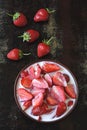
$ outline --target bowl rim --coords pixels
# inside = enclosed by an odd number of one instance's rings
[[[78,84],[76,78],[70,69],[65,65],[58,61],[54,60],[49,60],[45,59],[47,60],[40,60],[33,62],[30,63],[26,65],[21,69],[17,75],[17,76],[14,83],[14,98],[17,105],[20,111],[27,117],[28,117],[28,118],[41,123],[51,123],[62,120],[65,118],[73,111],[77,104],[79,96],[79,91]],[[75,102],[73,106],[68,113],[67,113],[62,117],[58,119],[50,121],[44,121],[35,119],[30,116],[24,111],[22,109],[18,101],[16,91],[17,86],[17,82],[20,76],[21,72],[27,68],[28,67],[34,64],[39,63],[40,62],[52,62],[60,65],[64,67],[72,76],[74,80],[76,87],[77,95],[77,99],[76,97]]]

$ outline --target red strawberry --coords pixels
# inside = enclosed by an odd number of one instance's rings
[[[17,88],[17,94],[19,97],[21,101],[27,101],[32,99],[33,97],[33,95],[28,91],[23,88],[19,88],[18,90]]]
[[[73,101],[71,100],[69,100],[67,106],[72,106],[73,105]]]
[[[47,21],[49,18],[50,13],[52,13],[56,10],[49,11],[51,10],[42,8],[40,9],[36,12],[36,13],[34,17],[34,21],[37,22],[43,21]]]
[[[51,96],[49,96],[51,95],[47,96],[46,100],[49,105],[53,106],[58,104],[58,101]]]
[[[27,109],[32,105],[32,101],[30,100],[26,101],[23,103],[22,109],[25,111]]]
[[[54,109],[52,108],[48,108],[48,105],[45,103],[44,102],[41,106],[35,107],[32,109],[32,114],[36,116],[38,116],[52,111]]]
[[[52,86],[52,81],[51,77],[47,72],[44,76],[45,79],[49,85],[50,86]]]
[[[68,75],[64,73],[65,74],[63,74],[67,82],[67,84],[70,80],[69,76]]]
[[[25,54],[21,51],[23,50],[17,49],[19,48],[16,48],[12,49],[12,50],[8,52],[7,57],[8,59],[16,61],[22,59],[23,56],[25,55],[29,55],[31,53]]]
[[[31,77],[31,79],[35,79],[34,78],[36,79],[39,78],[41,73],[41,69],[39,65],[37,63],[35,66],[31,66],[29,69],[29,73]]]
[[[52,36],[49,40],[45,40],[42,42],[38,44],[37,49],[37,55],[38,57],[42,57],[46,55],[50,52],[50,45],[49,47],[50,43],[50,42],[53,38]]]
[[[68,85],[67,84],[66,80],[64,76],[61,72],[56,72],[53,76],[53,82],[55,85],[64,86],[64,87]]]
[[[37,79],[33,79],[32,81],[32,85],[35,87],[45,89],[49,87],[48,84],[44,78],[39,78]]]
[[[75,87],[71,84],[69,84],[65,87],[65,91],[68,95],[69,96],[72,98],[76,98],[76,94],[74,88]]]
[[[67,107],[65,103],[64,102],[60,102],[58,105],[57,111],[56,112],[56,116],[60,116],[66,111]]]
[[[57,100],[57,101],[62,102],[62,101],[65,102],[66,98],[65,93],[63,87],[59,86],[56,86],[54,85],[51,90],[51,96]]]
[[[8,15],[13,17],[13,23],[15,26],[22,27],[26,25],[27,25],[28,22],[26,17],[23,13],[17,12],[13,15],[7,13]]]
[[[21,77],[25,77],[29,75],[28,72],[28,71],[23,70],[20,75]]]
[[[29,43],[36,41],[39,37],[40,35],[38,31],[31,29],[27,30],[27,31],[23,33],[23,35],[17,37],[22,38],[23,38],[23,42],[26,41],[27,42],[31,42]]]
[[[53,72],[61,69],[60,68],[58,65],[51,63],[45,63],[44,65],[43,63],[42,70],[46,73]]]
[[[32,105],[33,107],[37,107],[42,105],[44,96],[42,95],[44,94],[40,93],[36,95],[32,101]]]
[[[28,77],[23,77],[21,80],[21,85],[22,83],[23,87],[27,88],[31,88],[32,84],[32,80],[27,76]]]
[[[43,93],[44,95],[45,89],[34,87],[33,88],[31,91],[34,96],[35,96],[40,93]]]

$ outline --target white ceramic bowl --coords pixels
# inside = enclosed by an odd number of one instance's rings
[[[75,107],[77,103],[78,97],[78,87],[77,82],[74,76],[70,70],[62,64],[58,62],[46,60],[47,61],[39,61],[32,64],[30,64],[24,67],[19,73],[15,81],[14,88],[14,94],[15,100],[19,108],[22,112],[22,113],[28,117],[40,122],[51,122],[58,121],[64,118],[72,112],[72,111]],[[68,84],[73,84],[75,93],[76,94],[76,98],[72,98],[68,96],[67,95],[68,99],[67,97],[65,102],[67,107],[67,108],[65,112],[59,116],[55,116],[56,114],[55,115],[58,105],[52,106],[49,107],[56,108],[52,110],[54,111],[48,112],[48,113],[37,116],[33,115],[31,111],[32,111],[32,105],[28,108],[25,110],[23,110],[23,106],[22,108],[24,102],[22,100],[21,102],[18,93],[17,95],[17,91],[19,88],[23,88],[27,90],[29,90],[22,86],[21,81],[22,77],[20,76],[21,74],[21,72],[25,71],[29,71],[29,69],[31,66],[35,66],[35,65],[39,64],[40,68],[41,66],[41,69],[44,63],[56,64],[57,65],[60,67],[60,70],[57,70],[63,74],[67,74],[68,75],[70,79]],[[67,105],[69,101],[71,101],[74,103],[71,105]],[[49,74],[53,75],[56,72],[50,72]],[[44,73],[41,74],[44,75]]]

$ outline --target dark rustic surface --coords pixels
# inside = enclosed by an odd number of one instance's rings
[[[59,130],[87,130],[87,0],[0,0],[0,130],[45,130],[54,130],[52,129]],[[68,117],[61,121],[50,124],[40,124],[30,119],[27,119],[19,110],[15,102],[14,97],[14,82],[17,75],[21,68],[30,63],[33,61],[37,61],[39,59],[36,55],[36,49],[38,42],[42,40],[44,38],[48,38],[52,36],[56,37],[51,46],[52,50],[50,54],[40,59],[47,59],[59,61],[69,67],[76,77],[78,82],[79,88],[79,98],[78,103],[75,109]],[[28,45],[27,43],[23,43],[22,40],[18,39],[17,36],[22,33],[29,28],[37,29],[41,34],[41,37],[35,43]],[[43,7],[46,8],[46,7],[57,10],[56,11],[56,12],[50,16],[50,18],[48,22],[40,23],[34,23],[33,18],[34,15],[37,10],[38,9]],[[15,27],[12,23],[12,19],[11,18],[7,16],[6,12],[13,13],[16,11],[21,11],[27,16],[28,20],[28,24],[27,26],[23,28],[19,28]],[[14,62],[7,59],[6,56],[7,52],[14,47],[20,48],[21,49],[25,52],[31,51],[31,55],[23,58],[23,59],[18,62]]]

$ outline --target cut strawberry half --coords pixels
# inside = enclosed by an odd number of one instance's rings
[[[64,75],[60,72],[56,72],[53,76],[53,83],[56,85],[62,86],[66,87],[67,85],[66,79],[65,79]]]
[[[33,95],[28,91],[23,88],[19,88],[18,90],[17,88],[17,93],[21,101],[27,101],[32,99],[33,97]]]
[[[52,86],[52,79],[50,75],[46,73],[44,76],[45,79],[49,85],[50,86]]]
[[[31,91],[34,96],[35,96],[40,93],[44,93],[43,94],[45,93],[45,89],[34,87],[33,88]]]
[[[47,96],[46,100],[49,105],[53,106],[58,104],[58,101],[51,96],[49,96],[51,95]]]
[[[40,77],[41,73],[41,69],[38,63],[37,65],[33,66],[32,65],[29,69],[29,73],[32,79],[36,78],[34,79],[36,79]]]
[[[76,94],[74,88],[74,86],[72,84],[68,84],[66,88],[65,86],[65,91],[69,97],[74,98],[76,98]]]
[[[35,96],[32,100],[32,105],[33,107],[37,107],[42,105],[44,96],[42,95],[44,94],[40,93],[39,94]]]
[[[52,111],[54,109],[52,108],[48,108],[48,105],[45,103],[43,103],[42,106],[34,107],[32,110],[32,114],[36,116],[40,116],[40,115],[48,113]]]
[[[27,109],[32,105],[32,101],[30,100],[26,101],[23,103],[22,109],[25,111]]]
[[[58,65],[50,63],[44,63],[42,67],[43,72],[47,73],[56,71],[60,70],[60,67]]]
[[[25,77],[28,76],[28,71],[23,70],[20,75],[21,77]]]
[[[39,78],[37,79],[33,79],[32,82],[33,86],[39,88],[48,88],[49,87],[48,84],[44,78]]]
[[[31,88],[32,84],[32,80],[27,76],[28,77],[23,77],[21,80],[21,85],[22,83],[23,87],[27,88]]]
[[[73,101],[71,100],[69,100],[67,104],[68,108],[69,107],[73,105]]]
[[[54,84],[51,90],[51,96],[57,100],[57,101],[62,102],[62,101],[65,102],[66,98],[65,93],[63,87],[59,86],[56,86]]]
[[[60,115],[64,114],[65,110],[66,112],[67,107],[65,103],[64,102],[60,102],[58,105],[56,113],[56,116],[62,116]]]
[[[63,74],[67,82],[67,84],[70,80],[69,76],[68,75],[64,73],[65,74]]]

